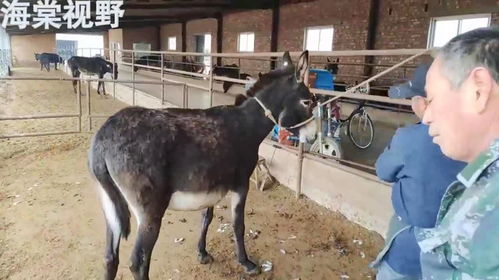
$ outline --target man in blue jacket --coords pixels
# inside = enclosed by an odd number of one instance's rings
[[[386,245],[371,266],[378,268],[377,280],[404,280],[421,279],[420,249],[417,243],[414,233],[414,227],[431,228],[435,226],[437,215],[442,197],[450,183],[456,180],[456,175],[465,167],[465,163],[452,160],[443,155],[439,147],[434,143],[428,133],[428,126],[421,123],[397,129],[390,144],[380,156],[376,163],[376,170],[378,177],[385,181],[392,183],[392,202],[395,213],[390,222]],[[412,98],[412,110],[421,119],[425,110],[419,103],[425,94],[424,88],[429,65],[421,65],[416,69],[413,79],[407,83],[390,88],[389,93],[390,98]]]

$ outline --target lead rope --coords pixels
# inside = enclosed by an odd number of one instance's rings
[[[254,97],[254,98],[264,111],[265,116],[271,120],[275,125],[279,125],[278,124],[277,122],[273,116],[271,111],[256,97]],[[292,129],[294,129],[305,125],[309,123],[314,120],[315,117],[313,116],[308,119],[302,122],[290,127],[281,127],[287,130]]]
[[[274,117],[273,118],[272,112],[268,109],[266,107],[257,97],[254,97],[254,98],[264,111],[265,116],[268,118],[276,125],[278,124]]]

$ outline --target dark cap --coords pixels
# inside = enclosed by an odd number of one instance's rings
[[[422,64],[416,68],[412,79],[409,81],[403,84],[392,86],[389,90],[387,95],[391,98],[411,98],[415,96],[426,96],[425,91],[426,75],[429,69],[430,65],[426,64]]]

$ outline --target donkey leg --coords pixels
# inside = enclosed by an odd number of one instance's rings
[[[212,221],[213,217],[213,212],[214,208],[212,207],[208,207],[203,213],[203,218],[201,235],[198,244],[198,259],[201,264],[207,264],[212,262],[213,261],[213,257],[206,251],[206,239],[208,228]]]
[[[99,88],[102,88],[102,90],[104,94],[105,95],[106,95],[105,91],[104,82],[100,81],[98,83],[98,91],[100,95],[100,91]],[[104,74],[100,73],[99,74],[99,79],[103,79],[104,78]]]
[[[103,81],[102,83],[102,92],[104,92],[104,96],[106,96],[106,83],[105,85]]]
[[[245,247],[244,241],[245,225],[244,218],[244,214],[245,204],[247,196],[249,185],[236,192],[232,192],[232,212],[234,227],[234,231],[236,239],[237,253],[240,264],[245,267],[246,273],[251,275],[255,275],[260,273],[259,267],[248,259]]]
[[[150,261],[152,253],[153,248],[157,240],[161,225],[162,215],[157,215],[154,217],[145,217],[144,221],[141,221],[139,226],[137,238],[133,252],[131,258],[132,265],[131,263],[130,269],[133,275],[135,280],[149,280],[149,275]]]
[[[97,94],[100,95],[100,86],[101,82],[99,81],[97,84]]]
[[[106,265],[105,280],[114,280],[116,276],[119,263],[119,252],[120,238],[118,235],[117,241],[115,235],[112,230],[112,229],[108,223],[106,223],[107,228],[106,241],[105,261]]]

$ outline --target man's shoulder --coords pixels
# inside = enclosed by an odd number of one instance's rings
[[[393,137],[392,141],[397,142],[408,142],[419,145],[422,144],[432,143],[431,138],[428,133],[428,126],[423,124],[419,123],[417,124],[411,125],[403,127],[397,129]]]

